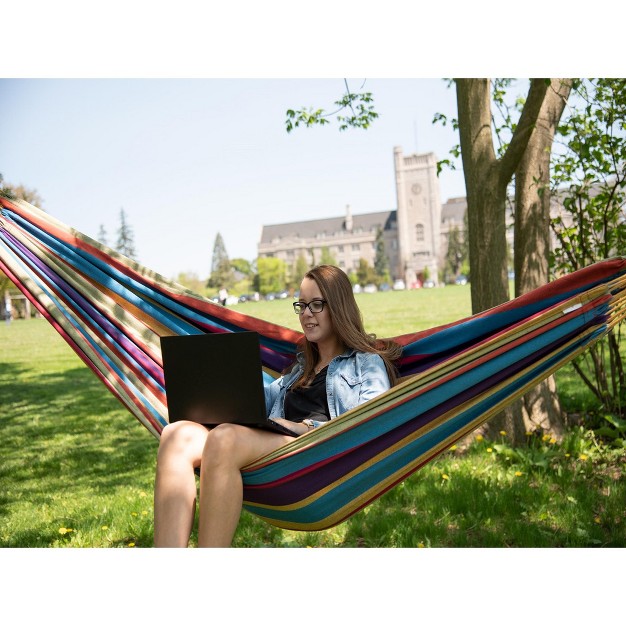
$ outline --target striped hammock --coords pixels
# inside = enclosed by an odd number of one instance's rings
[[[322,530],[340,523],[397,484],[587,348],[623,318],[626,277],[626,259],[618,258],[595,264],[485,312],[445,326],[393,338],[404,347],[399,366],[401,382],[386,393],[287,444],[243,469],[245,508],[274,525],[287,529]],[[168,421],[159,338],[164,335],[256,331],[260,335],[265,379],[268,384],[293,360],[300,333],[212,303],[73,230],[28,203],[0,198],[0,267],[127,409],[157,438]]]

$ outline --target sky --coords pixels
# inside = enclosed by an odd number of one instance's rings
[[[36,189],[43,200],[42,208],[62,222],[96,239],[103,224],[110,244],[115,242],[122,208],[133,231],[138,261],[169,278],[190,271],[204,279],[210,272],[213,245],[218,232],[223,238],[229,258],[255,259],[263,225],[344,215],[348,204],[354,214],[396,209],[393,149],[399,145],[405,153],[432,152],[441,160],[459,140],[451,127],[431,123],[436,112],[455,116],[455,91],[442,79],[348,78],[350,89],[372,91],[378,117],[369,129],[339,130],[336,120],[322,127],[285,129],[286,109],[313,106],[331,112],[346,89],[343,78],[317,79],[72,79],[0,79],[0,170],[6,181]],[[442,171],[440,186],[442,200],[466,194],[460,165],[456,171]]]
[[[538,0],[526,0],[525,9],[503,30],[499,3],[494,0],[451,3],[443,13],[439,5],[418,6],[392,0],[373,11],[360,2],[319,0],[312,6],[277,0],[220,4],[179,0],[174,11],[171,3],[115,0],[87,5],[77,0],[24,0],[3,6],[3,52],[0,56],[0,171],[7,182],[36,189],[43,200],[42,208],[64,223],[94,238],[103,225],[111,245],[115,242],[122,208],[132,229],[138,261],[169,278],[185,271],[208,277],[216,234],[222,234],[229,258],[255,259],[262,225],[340,216],[349,204],[354,215],[396,209],[393,151],[397,145],[406,153],[433,152],[441,160],[459,140],[451,127],[431,124],[436,112],[456,116],[455,92],[441,76],[599,75],[589,52],[595,45],[571,48],[564,55],[559,37],[546,36],[535,46],[539,11],[543,25],[558,19],[561,29],[568,29],[568,16]],[[285,132],[285,113],[288,108],[313,107],[330,111],[344,92],[344,76],[352,89],[371,90],[379,117],[368,130],[339,131],[337,124]],[[441,201],[466,194],[460,163],[455,171],[444,171],[440,177]],[[619,43],[602,39],[605,75],[619,75],[621,54],[610,53]]]

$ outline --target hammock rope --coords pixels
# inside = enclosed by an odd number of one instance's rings
[[[301,530],[322,530],[342,522],[393,487],[582,352],[625,318],[626,259],[616,258],[589,266],[490,310],[447,325],[393,338],[404,347],[398,366],[402,381],[388,392],[302,436],[244,468],[244,508],[278,527]],[[260,333],[264,377],[267,384],[293,361],[301,333],[210,302],[72,229],[25,202],[0,198],[0,267],[116,397],[157,438],[168,421],[159,338],[164,335],[251,331]]]

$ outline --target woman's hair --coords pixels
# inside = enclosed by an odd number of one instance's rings
[[[336,266],[328,265],[320,265],[313,268],[305,274],[305,278],[313,279],[319,288],[328,309],[333,329],[338,338],[346,348],[364,352],[379,354],[384,361],[391,385],[395,384],[397,380],[397,373],[393,362],[401,356],[402,347],[393,341],[377,339],[375,335],[366,333],[363,323],[362,315],[354,297],[352,286],[345,272]],[[306,385],[313,377],[315,367],[319,361],[319,354],[316,344],[310,342],[304,337],[302,341],[302,348],[305,358],[304,370],[303,375],[294,386]]]

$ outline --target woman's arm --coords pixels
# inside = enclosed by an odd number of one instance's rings
[[[377,354],[362,354],[361,361],[361,388],[358,405],[372,399],[390,389],[390,383],[385,364],[382,358]]]

